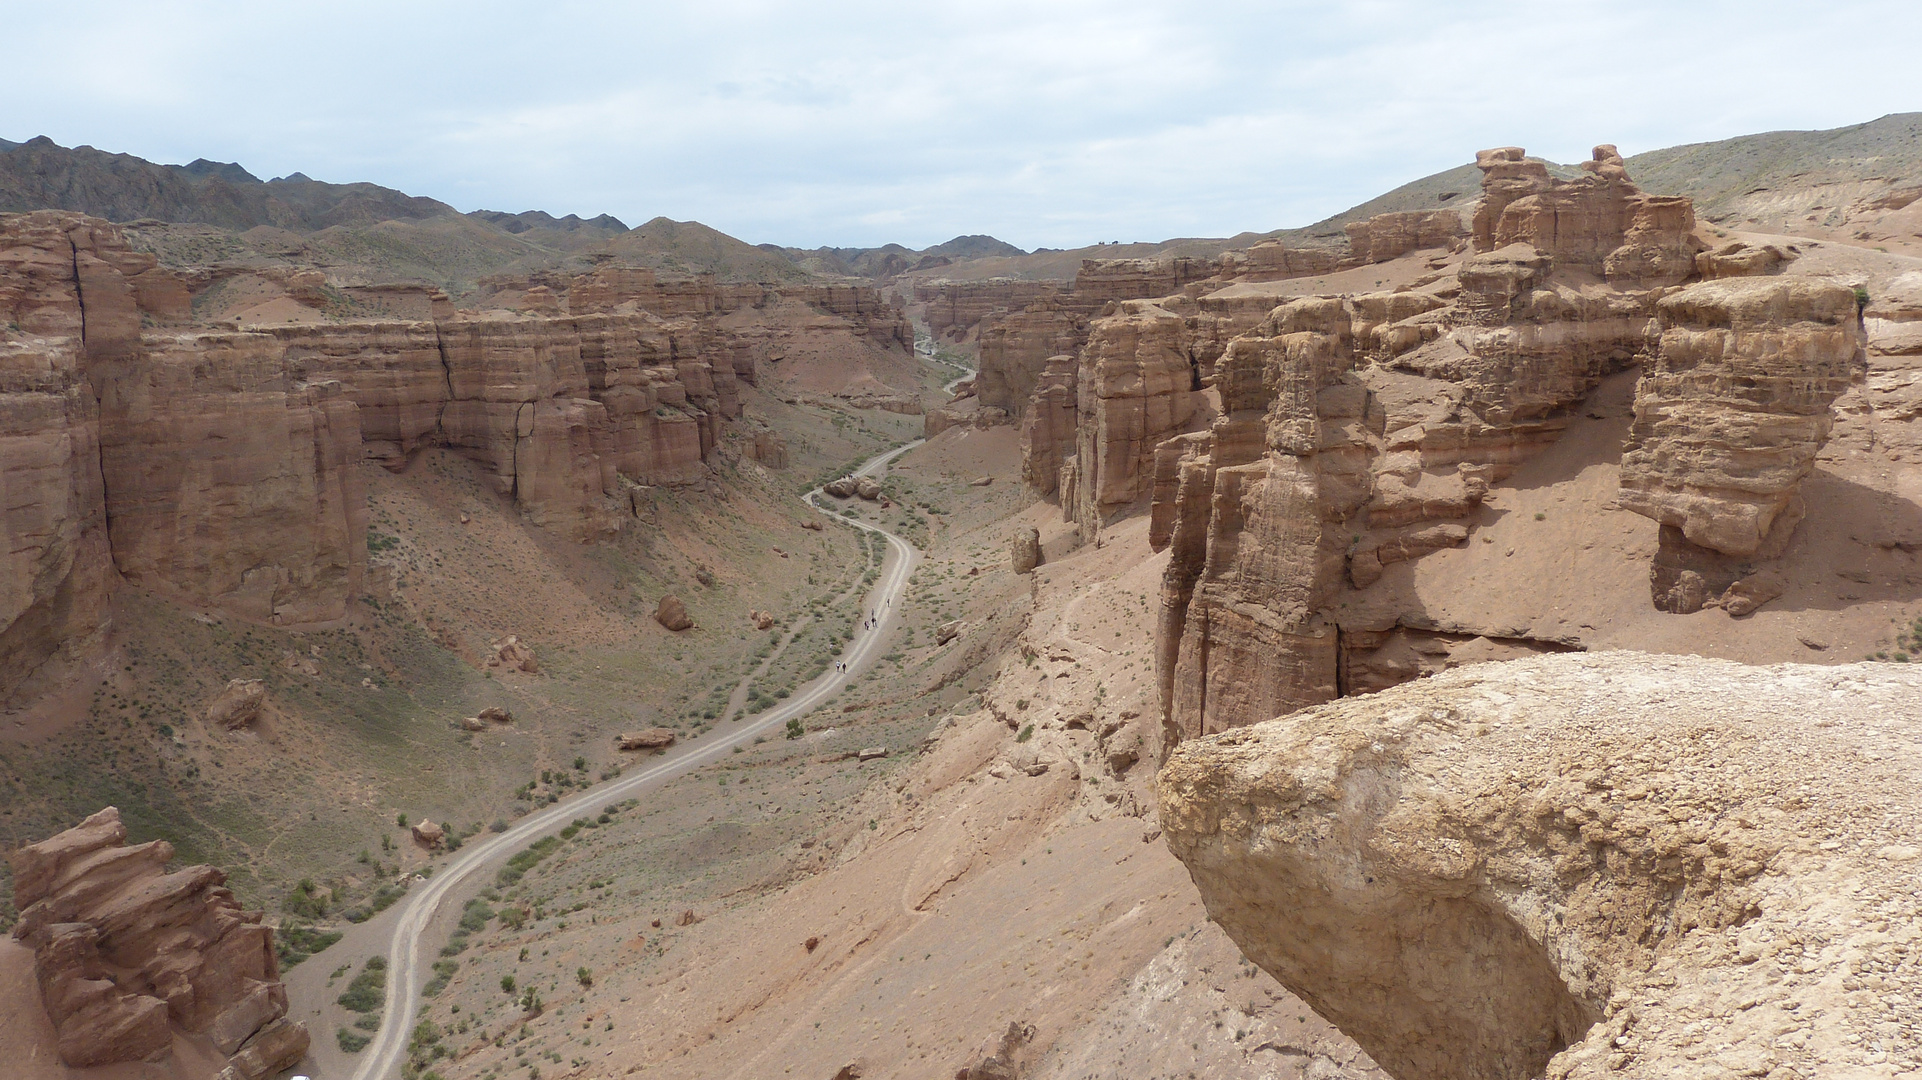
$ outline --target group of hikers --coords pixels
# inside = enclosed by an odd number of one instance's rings
[[[875,610],[871,609],[868,617],[863,623],[863,629],[873,630],[878,622],[878,616]],[[834,666],[836,673],[844,673],[848,670],[845,662],[837,661]]]

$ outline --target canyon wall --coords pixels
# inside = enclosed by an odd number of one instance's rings
[[[1018,311],[1037,301],[1057,296],[1063,291],[1062,283],[1053,281],[1026,281],[1004,278],[979,281],[939,281],[916,284],[914,291],[914,301],[925,305],[925,319],[932,335],[961,341],[981,323],[994,315]]]
[[[661,281],[650,272],[609,267],[553,285],[528,281],[518,294],[552,313],[458,313],[432,289],[394,287],[383,309],[432,314],[434,318],[360,322],[312,321],[246,329],[191,328],[191,277],[160,268],[108,223],[70,213],[0,214],[0,471],[10,494],[1,516],[11,572],[0,596],[0,698],[14,694],[48,659],[81,651],[105,626],[108,594],[117,578],[200,607],[266,623],[306,624],[342,618],[367,573],[366,502],[359,467],[364,460],[397,471],[422,447],[445,447],[477,461],[531,522],[586,541],[624,525],[622,485],[686,484],[706,479],[725,422],[741,417],[740,386],[756,379],[758,357],[779,353],[783,334],[827,334],[910,353],[912,326],[871,287],[718,285],[711,280]],[[735,326],[727,316],[751,308],[771,315],[752,326]],[[292,287],[321,298],[318,283],[287,278]]]

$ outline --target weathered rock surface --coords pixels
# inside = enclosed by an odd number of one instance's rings
[[[1063,283],[1052,281],[1027,281],[1005,278],[978,281],[956,281],[940,280],[916,284],[915,300],[925,305],[925,318],[931,333],[954,340],[963,340],[989,317],[1022,310],[1034,302],[1059,294]]]
[[[267,696],[265,683],[258,679],[232,679],[208,707],[206,713],[206,721],[233,730],[249,725],[259,716]]]
[[[63,1061],[73,1068],[144,1059],[168,1049],[177,1029],[208,1035],[224,1054],[239,1049],[254,1077],[292,1064],[307,1049],[305,1028],[282,1022],[287,1006],[268,927],[258,913],[242,912],[217,869],[203,865],[165,872],[174,850],[165,840],[129,847],[118,811],[110,806],[63,833],[10,853],[16,905],[22,914],[12,934],[35,950],[35,972]],[[248,1058],[247,1040],[270,1037]]]
[[[676,733],[669,728],[656,727],[622,733],[616,737],[618,748],[624,751],[665,748],[676,740]]]
[[[1078,360],[1073,355],[1061,354],[1048,359],[1030,395],[1022,421],[1022,481],[1031,489],[1044,497],[1058,493],[1062,467],[1075,451],[1075,431],[1078,402],[1077,390]]]
[[[1179,747],[1160,776],[1161,820],[1170,847],[1191,871],[1211,915],[1252,959],[1355,1040],[1390,1074],[1408,1080],[1459,1076],[1646,1077],[1899,1075],[1922,1051],[1913,1027],[1922,969],[1911,944],[1922,936],[1922,910],[1911,884],[1922,847],[1914,772],[1922,766],[1922,674],[1884,665],[1752,668],[1711,659],[1616,652],[1467,667],[1360,700],[1335,702]]]
[[[1029,401],[1050,357],[1076,352],[1087,339],[1089,319],[1082,307],[1051,298],[999,317],[981,331],[978,371],[973,387],[982,404],[1018,416]]]
[[[440,824],[427,819],[411,825],[411,832],[415,841],[429,848],[438,848],[446,841],[446,829]]]
[[[677,597],[670,594],[660,600],[654,617],[659,624],[671,631],[682,631],[691,628],[694,623],[683,602]]]
[[[855,494],[857,481],[853,476],[847,476],[831,481],[824,485],[823,490],[826,494],[843,499],[851,497]]]
[[[367,562],[365,492],[356,468],[362,454],[358,409],[338,381],[305,382],[286,362],[274,340],[260,335],[216,334],[149,338],[138,357],[95,361],[90,377],[101,400],[101,462],[114,563],[131,583],[257,621],[296,624],[339,619],[360,588]]]
[[[871,476],[861,476],[856,479],[855,486],[855,493],[861,498],[868,501],[874,501],[879,499],[881,495],[881,484]]]
[[[1621,463],[1621,506],[1676,528],[1693,544],[1738,557],[1756,554],[1774,529],[1792,529],[1801,514],[1797,487],[1812,469],[1832,426],[1831,403],[1847,389],[1864,360],[1853,291],[1828,282],[1778,278],[1735,278],[1696,284],[1667,297],[1657,305],[1662,327],[1660,352],[1637,386],[1635,419]]]

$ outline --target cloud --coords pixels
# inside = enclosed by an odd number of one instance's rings
[[[373,181],[472,207],[701,220],[756,243],[927,245],[960,233],[989,232],[1025,246],[1205,235],[1305,224],[1494,145],[1518,144],[1559,160],[1582,158],[1594,142],[1616,141],[1625,153],[1767,129],[1838,126],[1917,106],[1907,73],[1922,11],[1848,0],[1825,5],[1814,27],[1807,6],[1772,0],[1678,4],[1625,0],[1565,0],[1518,9],[1511,3],[1386,0],[1346,3],[986,2],[935,7],[874,3],[585,4],[331,4],[107,3],[44,5],[9,16],[11,77],[0,137],[42,135],[167,161],[238,160],[258,174]],[[1849,47],[1821,47],[1848,31]]]

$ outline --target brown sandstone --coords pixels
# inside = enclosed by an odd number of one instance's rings
[[[1042,554],[1038,530],[1031,526],[1018,529],[1010,540],[1011,569],[1017,574],[1027,574],[1042,562]]]
[[[1453,652],[1524,653],[1570,647],[1507,627],[1441,626],[1428,619],[1397,566],[1465,542],[1487,488],[1562,435],[1573,409],[1604,378],[1652,354],[1657,299],[1694,267],[1693,215],[1684,201],[1644,196],[1629,182],[1611,148],[1598,147],[1587,177],[1558,181],[1516,149],[1483,153],[1484,192],[1474,231],[1475,248],[1454,279],[1403,292],[1291,299],[1251,322],[1236,302],[1163,300],[1168,336],[1219,394],[1221,411],[1206,432],[1154,431],[1145,457],[1134,433],[1092,425],[1088,381],[1118,351],[1104,342],[1142,302],[1118,305],[1117,315],[1098,321],[1080,360],[1081,400],[1075,461],[1060,474],[1074,483],[1077,520],[1093,532],[1106,514],[1146,489],[1151,495],[1150,543],[1174,549],[1165,576],[1156,650],[1168,745],[1344,695],[1375,690],[1446,667]],[[1752,579],[1738,593],[1738,607],[1765,601],[1763,582]]]

